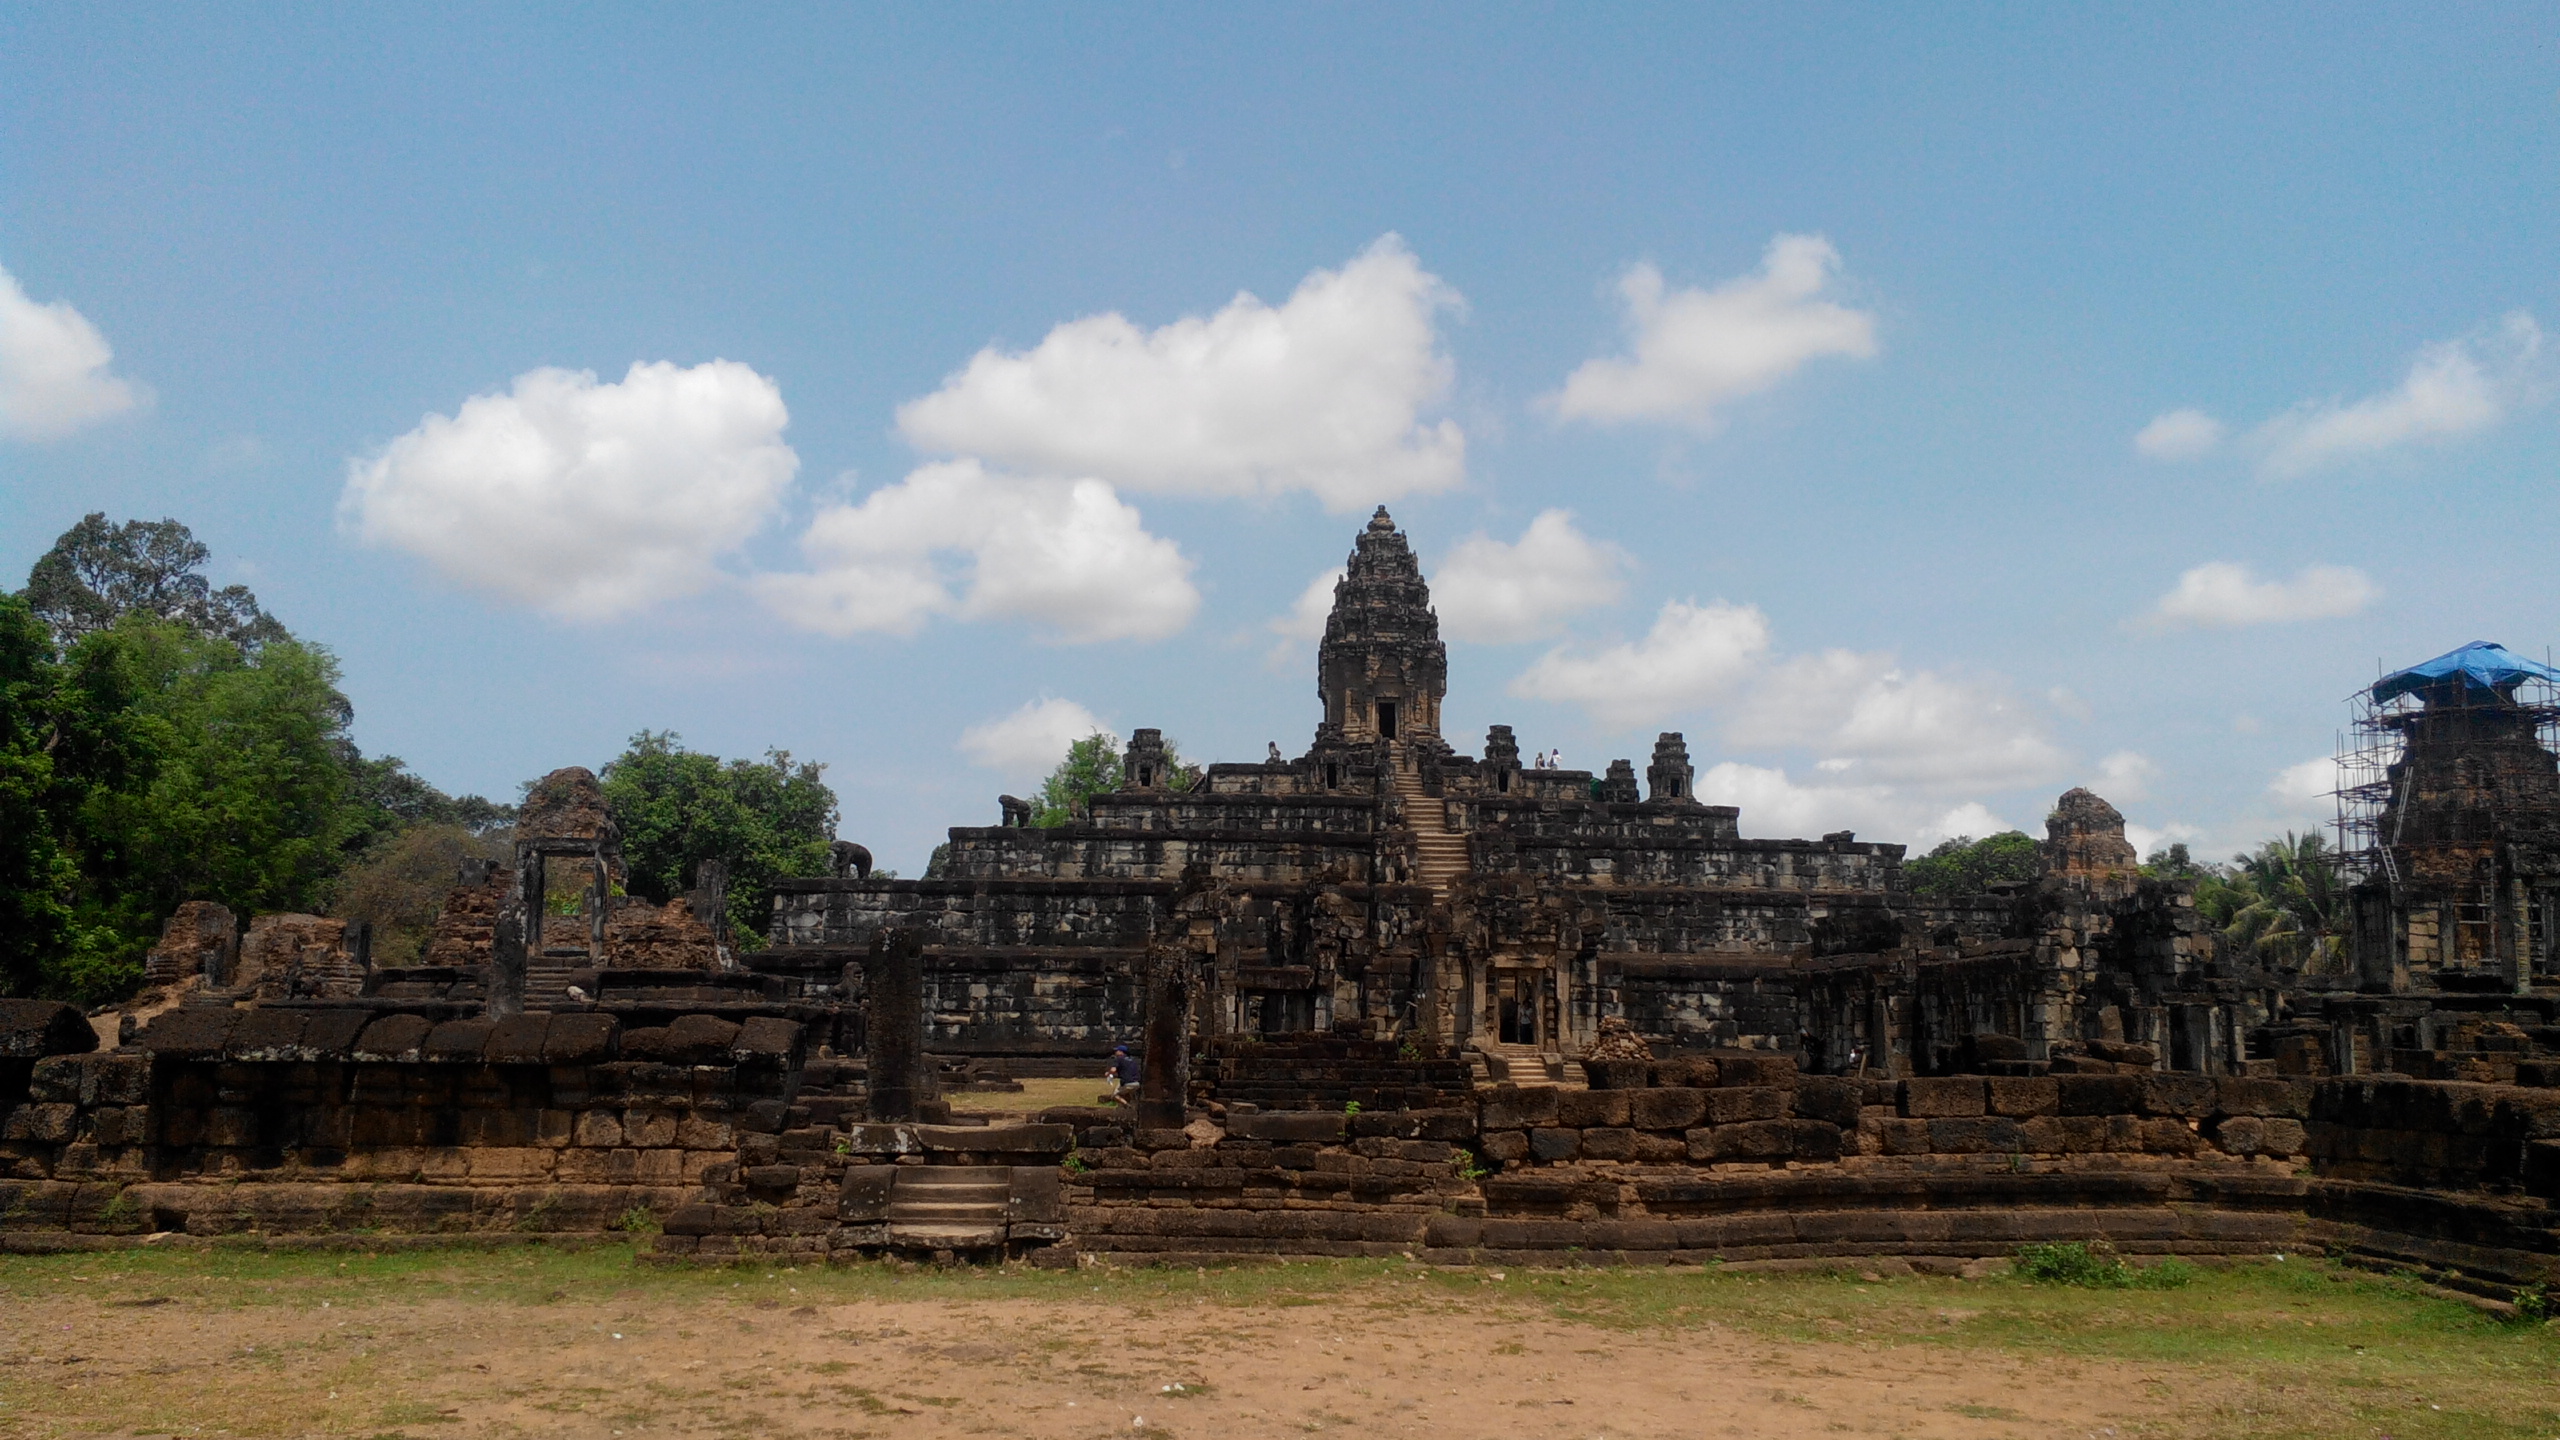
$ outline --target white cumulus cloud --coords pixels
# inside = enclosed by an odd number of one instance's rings
[[[759,576],[754,585],[768,606],[792,624],[838,637],[864,632],[913,634],[932,617],[1026,620],[1069,642],[1162,638],[1183,628],[1201,600],[1188,578],[1192,566],[1172,541],[1147,533],[1141,516],[1100,479],[1023,478],[991,472],[972,459],[928,465],[852,504],[833,504],[818,512],[800,543],[812,571]]]
[[[1751,672],[1770,645],[1767,617],[1756,607],[1676,601],[1666,603],[1643,639],[1585,653],[1562,645],[1543,656],[1509,684],[1508,693],[1523,698],[1563,701],[1580,705],[1604,726],[1621,729],[1645,725],[1724,698]]]
[[[1828,356],[1869,358],[1877,353],[1874,315],[1821,298],[1839,264],[1838,252],[1820,236],[1780,234],[1769,246],[1759,271],[1713,288],[1668,290],[1661,272],[1652,264],[1635,264],[1620,280],[1632,355],[1585,361],[1545,403],[1559,419],[1601,422],[1664,421],[1710,434],[1722,425],[1718,409],[1733,400],[1769,389],[1813,359]]]
[[[1952,806],[1885,785],[1799,783],[1781,768],[1724,761],[1698,774],[1695,792],[1704,803],[1739,807],[1741,832],[1753,836],[1808,837],[1849,829],[1865,840],[1905,843],[1916,853],[1940,841],[1961,836],[1981,837],[2014,828],[1980,802],[1966,801]]]
[[[1506,543],[1480,533],[1458,543],[1429,579],[1443,635],[1454,640],[1499,643],[1539,638],[1557,633],[1566,616],[1616,601],[1624,590],[1623,575],[1633,561],[1620,547],[1580,533],[1567,510],[1549,509],[1536,516],[1516,543]]]
[[[2099,763],[2099,775],[2095,788],[2104,798],[2117,803],[2147,799],[2151,783],[2160,772],[2157,763],[2141,752],[2121,750],[2103,757]]]
[[[414,553],[455,582],[571,618],[599,620],[700,590],[714,582],[717,559],[741,544],[770,518],[797,469],[797,456],[781,437],[788,416],[776,384],[742,363],[719,360],[687,368],[667,362],[634,363],[621,382],[600,382],[592,372],[545,368],[519,375],[508,392],[471,397],[451,416],[431,415],[372,459],[350,462],[341,518],[362,541]]]
[[[1053,770],[1073,743],[1096,733],[1110,733],[1110,728],[1085,706],[1064,698],[1046,697],[1026,703],[1009,715],[965,729],[956,747],[975,764],[1015,778],[1036,779]]]
[[[2250,437],[2260,454],[2259,473],[2270,478],[2290,478],[2415,442],[2449,440],[2491,428],[2536,396],[2544,334],[2532,316],[2519,310],[2481,334],[2422,347],[2398,387],[2360,400],[2307,403],[2262,425]]]
[[[2050,781],[2062,772],[2066,756],[2046,734],[2041,715],[1998,682],[1899,667],[1892,656],[1835,649],[1796,657],[1772,668],[1737,704],[1729,737],[1744,748],[1805,749],[1819,756],[1822,771],[1849,779],[1914,784],[1930,789],[2002,789]]]
[[[897,426],[907,440],[926,452],[978,457],[1021,472],[1096,477],[1129,491],[1231,497],[1307,491],[1336,511],[1453,487],[1464,478],[1465,441],[1457,423],[1423,415],[1449,391],[1455,367],[1437,346],[1436,317],[1459,299],[1391,233],[1339,270],[1316,270],[1277,308],[1242,292],[1218,312],[1147,330],[1114,312],[1061,324],[1030,351],[982,350],[935,392],[900,407]]]
[[[2137,452],[2154,459],[2176,462],[2197,459],[2216,450],[2225,437],[2226,427],[2221,421],[2203,411],[2188,408],[2166,412],[2156,417],[2137,433],[2133,442]]]
[[[113,350],[98,329],[65,300],[41,305],[30,298],[13,275],[0,268],[0,437],[34,441],[56,439],[147,403],[148,390],[109,372]]]
[[[2316,815],[2325,820],[2332,814],[2332,797],[2341,784],[2339,765],[2334,757],[2324,756],[2283,768],[2270,782],[2267,792],[2291,812]]]
[[[2368,576],[2356,568],[2319,565],[2305,567],[2289,580],[2260,580],[2246,564],[2213,562],[2184,571],[2176,585],[2135,626],[2143,629],[2229,628],[2345,617],[2362,613],[2381,593]]]

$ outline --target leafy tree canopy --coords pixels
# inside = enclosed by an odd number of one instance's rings
[[[60,537],[30,571],[25,600],[65,647],[134,613],[185,624],[249,650],[292,638],[282,625],[263,610],[245,585],[214,588],[202,572],[211,552],[175,519],[111,524],[103,512],[92,512]]]
[[[1117,790],[1123,782],[1123,756],[1113,734],[1098,731],[1072,743],[1061,762],[1044,781],[1033,802],[1031,825],[1044,829],[1072,823],[1079,809],[1096,796]],[[1176,740],[1165,737],[1166,787],[1186,791],[1200,781],[1202,768],[1181,758]]]
[[[839,811],[834,792],[822,782],[823,764],[795,761],[786,750],[769,749],[763,761],[731,760],[684,750],[676,733],[641,731],[598,778],[622,828],[629,892],[661,904],[691,889],[699,863],[716,858],[729,864],[728,918],[741,944],[759,946],[772,918],[772,882],[785,878],[827,874]]]
[[[2196,899],[2199,913],[2244,952],[2281,969],[2320,971],[2343,964],[2347,924],[2345,888],[2336,868],[2336,858],[2318,831],[2266,840],[2255,852],[2235,856],[2229,868],[2216,867],[2199,881]]]
[[[1964,835],[1941,842],[1924,856],[1906,863],[1905,872],[1915,895],[1931,898],[1949,898],[1982,893],[1995,882],[2033,880],[2038,874],[2039,854],[2036,842],[2024,832],[2013,830],[1978,839]]]

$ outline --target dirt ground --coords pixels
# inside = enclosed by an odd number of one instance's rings
[[[1277,1436],[1554,1437],[2113,1436],[2259,1433],[2247,1415],[2281,1413],[2266,1384],[2189,1360],[2075,1355],[2012,1345],[1941,1343],[1997,1311],[2012,1286],[1906,1281],[1871,1287],[1833,1281],[1788,1316],[1823,1339],[1725,1323],[1689,1304],[1632,1314],[1610,1296],[1717,1302],[1717,1291],[1626,1291],[1665,1279],[1336,1268],[1303,1285],[1282,1276],[1084,1272],[975,1279],[893,1271],[662,1272],[615,1260],[499,1257],[431,1261],[306,1258],[217,1274],[181,1257],[0,1262],[0,1362],[0,1435],[29,1436],[641,1437],[646,1436]]]

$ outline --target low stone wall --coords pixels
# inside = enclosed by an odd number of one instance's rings
[[[2038,1240],[2107,1238],[2128,1252],[2248,1253],[2319,1246],[2488,1288],[2560,1280],[2560,1090],[2382,1077],[2282,1080],[2158,1073],[1865,1081],[1797,1074],[1782,1058],[1742,1055],[1654,1064],[1632,1089],[1493,1088],[1433,1108],[1355,1113],[1234,1109],[1184,1130],[1136,1131],[1128,1109],[1070,1106],[1009,1127],[863,1125],[843,1062],[807,1060],[793,1022],[693,1014],[633,1027],[594,1013],[487,1022],[372,1010],[172,1011],[128,1049],[27,1059],[24,1090],[0,1115],[0,1249],[122,1243],[142,1235],[573,1234],[663,1225],[658,1254],[688,1260],[998,1246],[1048,1259],[1374,1254],[1499,1263],[1690,1263],[1875,1254],[1956,1263]]]
[[[735,1023],[704,1015],[626,1031],[609,1015],[534,1015],[499,1023],[351,1010],[202,1010],[164,1015],[135,1048],[34,1061],[25,1101],[0,1118],[0,1238],[11,1232],[92,1234],[594,1232],[642,1222],[688,1202],[722,1166],[734,1169],[743,1131],[781,1128],[797,1073],[798,1026],[784,1020]]]

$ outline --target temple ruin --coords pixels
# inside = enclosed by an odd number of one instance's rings
[[[2230,1254],[2317,1247],[2478,1289],[2560,1281],[2559,771],[2553,670],[2478,644],[2371,686],[2343,766],[2341,835],[2353,933],[2301,964],[2244,957],[2197,917],[2194,882],[2144,873],[2111,804],[2075,788],[2047,816],[2037,878],[1951,899],[1913,894],[1901,845],[1857,838],[1748,839],[1738,810],[1700,801],[1684,735],[1591,772],[1527,765],[1507,725],[1465,755],[1442,734],[1447,658],[1414,553],[1382,507],[1357,537],[1318,651],[1314,732],[1302,753],[1178,772],[1157,730],[1131,736],[1120,784],[1046,829],[1009,796],[920,880],[873,875],[867,849],[839,841],[833,876],[782,882],[762,946],[727,934],[724,867],[666,906],[621,895],[620,828],[592,773],[565,768],[534,787],[506,864],[469,863],[416,964],[380,962],[360,925],[188,903],[171,918],[136,1002],[92,1017],[45,1002],[0,1001],[0,1249],[44,1249],[245,1235],[642,1231],[665,1260],[922,1254],[1026,1257],[1411,1254],[1435,1261],[1684,1263],[1870,1254],[1953,1268],[2031,1240],[2106,1238],[2128,1252]],[[952,1108],[951,1094],[1041,1075],[1094,1076],[1117,1043],[1146,1057],[1135,1101],[1011,1113]]]

